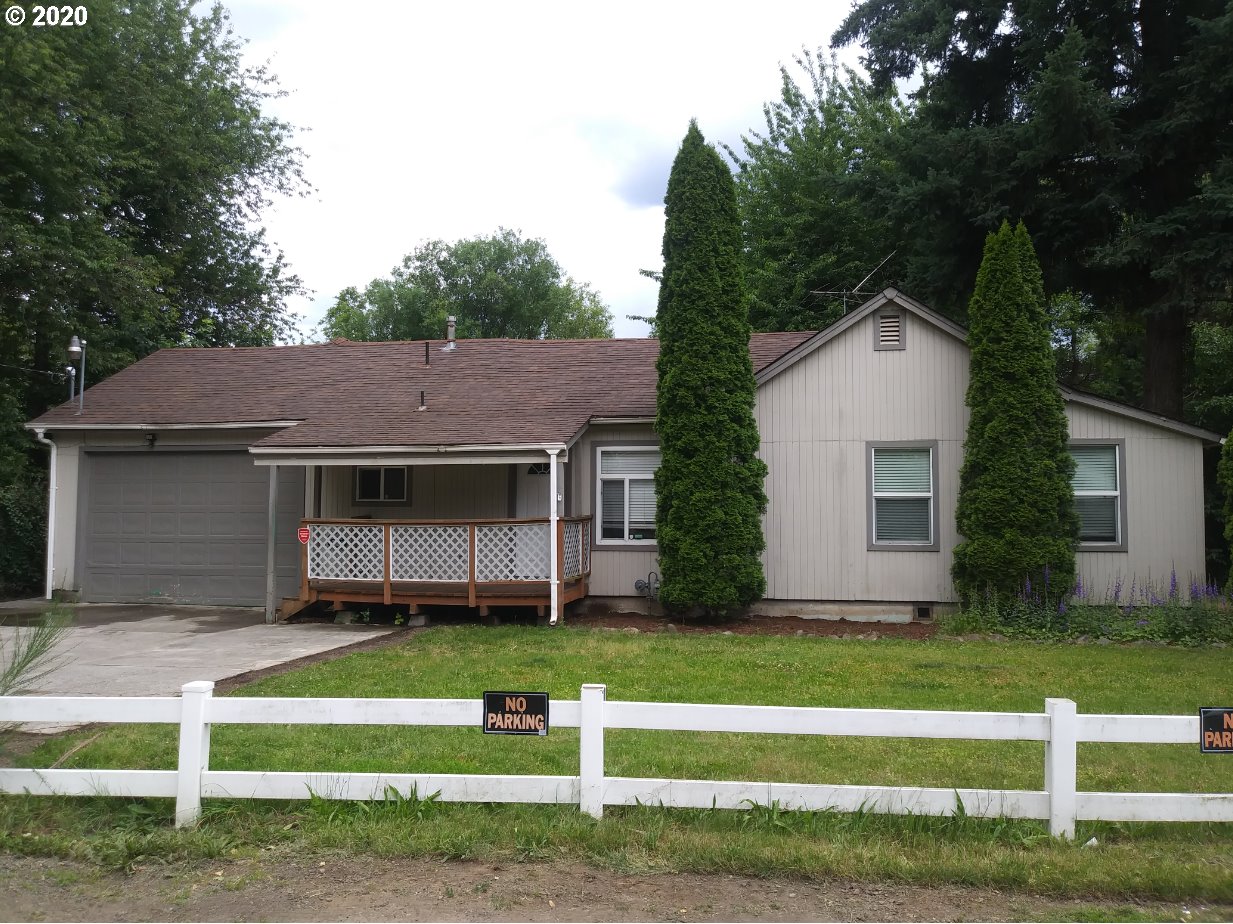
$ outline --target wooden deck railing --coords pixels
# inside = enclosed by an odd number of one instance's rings
[[[303,593],[305,600],[314,588],[365,585],[364,599],[376,592],[379,585],[384,603],[396,602],[402,591],[431,588],[435,597],[465,597],[468,604],[475,607],[485,592],[497,587],[527,591],[520,596],[549,596],[552,549],[549,518],[517,519],[431,520],[310,519],[301,521],[309,536],[302,550]],[[570,595],[571,600],[585,594],[585,579],[590,573],[591,517],[559,517],[555,547],[558,558],[558,574],[563,585],[571,582],[583,585],[583,590]]]

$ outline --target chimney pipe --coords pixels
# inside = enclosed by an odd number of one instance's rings
[[[455,316],[448,316],[447,321],[447,339],[451,345],[454,343],[456,338],[456,320]]]

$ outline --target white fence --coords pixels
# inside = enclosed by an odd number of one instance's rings
[[[436,794],[440,801],[569,803],[598,818],[606,805],[658,804],[663,806],[738,809],[775,803],[787,810],[863,810],[891,814],[949,815],[960,806],[968,816],[1048,819],[1052,835],[1073,838],[1076,820],[1137,821],[1233,821],[1233,794],[1076,792],[1078,742],[1199,744],[1198,716],[1079,715],[1070,699],[1046,699],[1044,714],[817,708],[606,701],[604,684],[583,685],[580,701],[555,701],[550,704],[549,728],[580,727],[579,775],[563,776],[215,771],[209,769],[210,729],[213,724],[285,724],[481,726],[483,709],[481,699],[380,699],[214,698],[212,681],[185,684],[182,697],[0,697],[0,722],[165,723],[180,725],[178,770],[0,769],[0,793],[176,798],[176,825],[191,825],[199,819],[202,798],[308,799],[311,795],[334,799],[380,800],[390,786],[402,793]],[[604,730],[635,729],[811,735],[1045,741],[1045,789],[1038,791],[899,787],[609,777],[604,774]]]

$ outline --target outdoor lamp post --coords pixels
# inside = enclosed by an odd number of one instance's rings
[[[81,413],[84,407],[85,366],[87,341],[80,339],[77,335],[73,335],[70,340],[67,351],[70,361],[76,360],[79,362],[77,391],[79,406],[77,413]]]

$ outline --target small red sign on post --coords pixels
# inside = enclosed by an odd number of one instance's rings
[[[298,530],[298,539],[301,544],[308,544],[310,537],[310,529],[307,527],[300,527]]]

